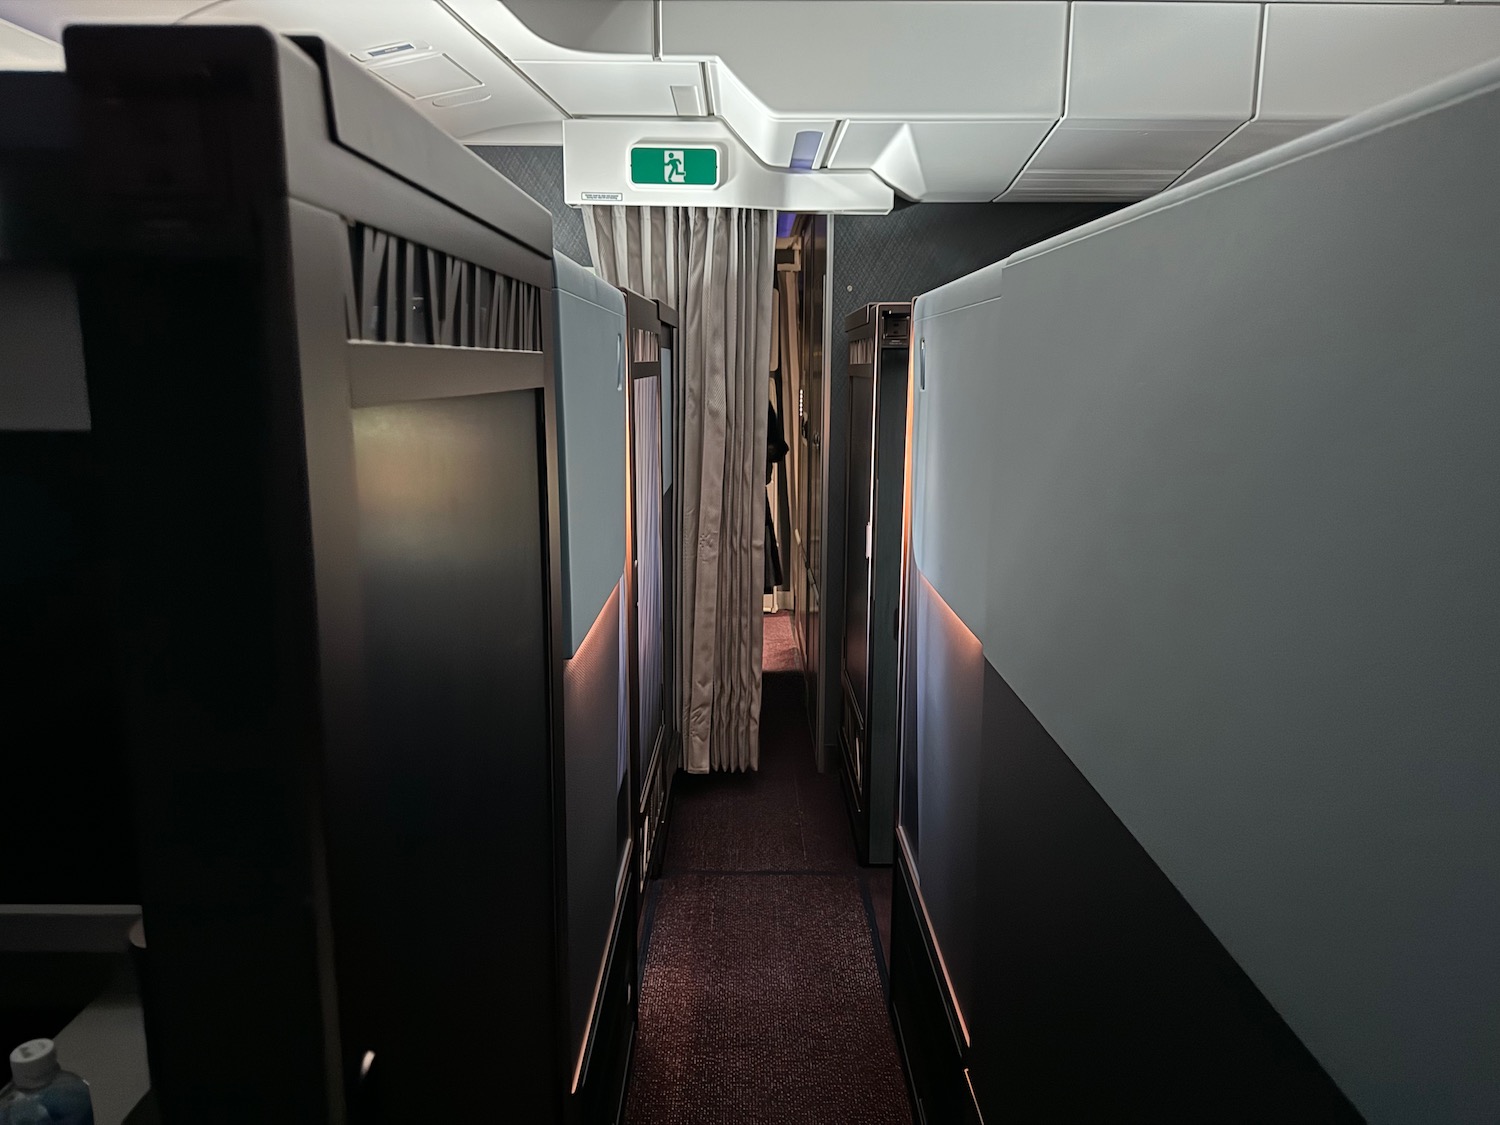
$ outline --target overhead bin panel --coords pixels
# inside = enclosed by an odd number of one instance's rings
[[[728,67],[717,63],[708,63],[705,68],[710,82],[709,106],[714,114],[722,118],[761,162],[771,167],[784,168],[790,166],[798,134],[805,131],[818,131],[821,135],[818,156],[827,150],[837,122],[830,116],[777,117],[735,75]]]
[[[573,51],[650,55],[654,49],[653,0],[613,0],[589,3],[576,0],[506,0],[505,6],[536,35],[549,42]]]
[[[1299,3],[1267,5],[1259,99],[1255,118],[1181,178],[1188,182],[1299,136],[1411,92],[1500,55],[1500,7],[1409,6]]]
[[[1071,61],[1066,110],[1067,118],[1130,118],[1148,120],[1245,120],[1253,110],[1259,7],[1240,3],[1137,3],[1087,2],[1074,4],[1071,34]]]
[[[677,116],[678,111],[673,94],[673,87],[688,87],[702,94],[702,68],[698,63],[601,59],[591,60],[560,60],[518,61],[516,65],[547,92],[567,113],[580,116]]]
[[[1261,8],[1247,3],[1075,3],[1073,10],[1066,114],[1004,196],[1010,198],[1137,199],[1165,188],[1252,115]]]
[[[841,118],[1054,118],[1062,112],[1067,5],[1059,2],[968,3],[949,0],[903,0],[857,5],[837,0],[663,0],[663,53],[670,58],[719,58],[772,114],[830,115]]]
[[[1338,119],[1358,113],[1500,56],[1500,6],[1438,7],[1394,5],[1274,4],[1267,6],[1265,48],[1258,117],[1271,120]]]
[[[931,202],[990,201],[1010,184],[1055,123],[1051,118],[1042,120],[914,122],[852,121],[846,126],[829,161],[829,168],[869,168],[906,197]]]

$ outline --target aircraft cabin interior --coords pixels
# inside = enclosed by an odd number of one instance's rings
[[[985,1122],[1471,1125],[1500,1118],[1500,2],[1423,0],[0,0],[0,1077],[0,1125],[981,1125]]]

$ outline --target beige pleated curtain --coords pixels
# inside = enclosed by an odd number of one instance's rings
[[[680,320],[676,355],[683,425],[681,461],[681,601],[677,613],[684,766],[690,772],[758,769],[763,619],[763,571],[767,413],[775,259],[775,212],[736,208],[585,207],[586,231],[595,269],[606,281],[674,307]]]

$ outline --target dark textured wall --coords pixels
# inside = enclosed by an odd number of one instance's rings
[[[471,146],[471,150],[548,209],[553,215],[554,242],[556,249],[583,265],[592,265],[582,218],[579,212],[566,204],[563,187],[563,159],[561,146]]]
[[[870,302],[909,300],[1046,239],[1115,210],[1117,205],[1070,203],[913,204],[883,216],[837,216],[832,223],[832,323],[827,411],[831,420],[825,454],[828,489],[823,533],[826,550],[822,594],[823,631],[821,684],[828,685],[820,720],[824,746],[836,746],[837,733],[840,642],[843,627],[844,477],[847,454],[844,430],[848,407],[847,344],[843,323],[848,314]]]

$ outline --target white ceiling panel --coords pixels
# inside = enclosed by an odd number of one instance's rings
[[[1268,6],[1259,117],[1272,120],[1339,119],[1370,108],[1500,55],[1500,6],[1472,4],[1467,6],[1307,4],[1272,4]]]
[[[675,85],[701,88],[701,65],[693,62],[547,60],[517,62],[518,66],[571,116],[675,116],[677,112],[671,87]]]
[[[886,0],[876,3],[850,3],[843,0],[663,0],[663,51],[668,57],[719,58],[772,114],[849,118],[1048,118],[1061,113],[1067,7],[1063,2],[939,0]]]
[[[1310,119],[1304,121],[1284,122],[1253,120],[1245,124],[1185,173],[1177,182],[1182,183],[1191,181],[1302,136],[1333,122]]]
[[[1008,187],[1055,122],[1051,120],[1030,121],[890,122],[849,122],[829,163],[834,168],[870,168],[906,197],[936,202],[989,201]]]
[[[1087,2],[1074,4],[1067,106],[1069,118],[1106,118],[1244,120],[1252,114],[1261,9],[1254,4],[1170,2]]]

